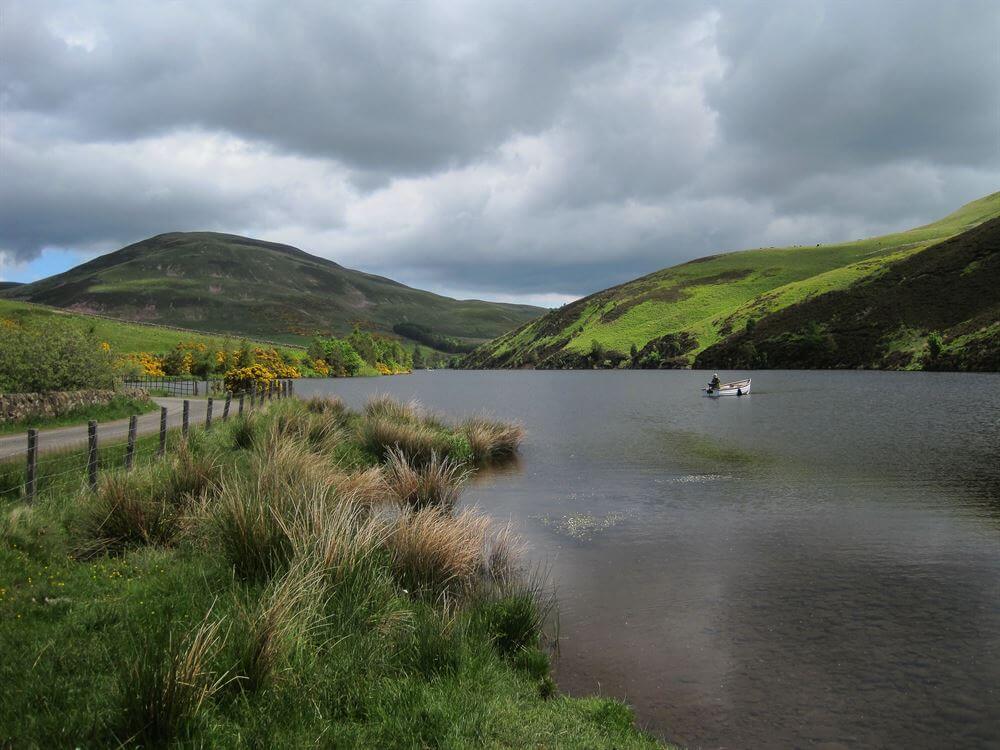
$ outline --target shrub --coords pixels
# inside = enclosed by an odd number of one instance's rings
[[[91,333],[86,333],[71,325],[55,320],[46,320],[44,327],[14,325],[3,330],[3,344],[0,348],[0,392],[43,392],[112,387],[114,378],[114,357],[100,345],[100,341]]]
[[[235,393],[249,392],[255,388],[259,390],[267,388],[275,379],[275,374],[260,363],[229,370],[223,377],[225,390]]]
[[[469,476],[468,470],[462,468],[461,464],[449,459],[442,459],[432,452],[430,460],[422,466],[414,466],[399,448],[390,448],[385,466],[386,478],[391,492],[399,503],[418,509],[429,506],[453,508],[460,496],[462,486]]]

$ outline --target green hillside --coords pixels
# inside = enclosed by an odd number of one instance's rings
[[[700,352],[695,363],[698,367],[722,368],[773,367],[789,369],[855,367],[890,369],[904,368],[1000,371],[1000,219],[994,219],[889,266],[885,270],[847,288],[820,295],[767,316],[751,326]]]
[[[98,340],[109,344],[113,352],[123,354],[146,352],[167,352],[180,343],[205,344],[208,349],[217,350],[225,348],[226,336],[206,334],[180,328],[161,327],[157,325],[134,323],[67,311],[50,307],[0,298],[0,326],[6,321],[11,321],[34,330],[43,330],[48,320],[55,320],[92,332]],[[271,342],[253,338],[252,343],[268,347]],[[296,345],[284,344],[280,348],[294,349]],[[230,338],[230,343],[239,342],[235,336]]]
[[[688,367],[700,352],[772,314],[825,293],[846,289],[938,243],[1000,215],[1000,191],[969,204],[941,220],[919,228],[865,240],[826,245],[766,248],[711,256],[671,267],[575,301],[479,348],[465,360],[468,367],[535,367],[550,368],[604,366]],[[628,357],[633,346],[637,350],[635,359]]]
[[[87,312],[94,312],[128,320],[173,325],[185,328],[302,343],[315,334],[345,334],[355,325],[387,333],[399,323],[416,323],[439,335],[480,342],[495,337],[543,313],[542,308],[470,300],[460,301],[405,286],[389,279],[349,269],[289,246],[231,235],[199,232],[162,234],[94,259],[59,275],[0,292],[3,297]]]

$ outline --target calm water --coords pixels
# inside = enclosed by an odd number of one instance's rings
[[[565,691],[621,696],[635,706],[641,724],[666,738],[694,747],[1000,747],[1000,376],[925,373],[757,372],[751,398],[711,400],[698,395],[707,373],[679,372],[431,372],[396,378],[297,382],[299,394],[331,390],[358,407],[371,392],[388,392],[454,415],[482,411],[523,421],[529,431],[518,466],[480,479],[465,496],[499,518],[513,518],[537,559],[549,562],[560,596],[561,651],[556,676]]]

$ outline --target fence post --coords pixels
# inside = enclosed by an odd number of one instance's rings
[[[293,396],[294,394],[294,384],[293,380],[289,380],[288,383],[289,396]]]
[[[27,459],[26,482],[26,492],[28,501],[34,501],[36,492],[37,445],[37,436],[38,432],[36,428],[29,428],[27,432]]]
[[[222,421],[227,422],[230,410],[231,403],[232,393],[227,391],[225,397]]]
[[[208,396],[207,402],[206,417],[205,426],[206,430],[210,430],[212,424],[213,402],[213,398]]]
[[[97,422],[91,419],[88,423],[88,479],[89,485],[92,490],[96,490],[97,486],[98,462],[98,441]]]
[[[256,397],[258,388],[255,382],[251,389],[249,405],[252,409],[255,405]]]
[[[244,410],[244,403],[245,395],[241,393],[238,400],[238,415],[242,417]]]
[[[199,393],[199,385],[197,380],[193,380],[193,395],[198,397]]]
[[[161,407],[160,414],[159,439],[158,456],[162,457],[165,453],[166,449],[167,423],[167,407]]]
[[[127,443],[125,458],[125,468],[127,471],[132,469],[134,458],[137,428],[137,415],[131,415],[129,421]]]
[[[182,421],[182,437],[187,438],[189,429],[190,401],[188,400],[183,400]]]

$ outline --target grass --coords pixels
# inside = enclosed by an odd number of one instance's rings
[[[194,432],[186,443],[171,431],[168,459],[155,459],[155,437],[140,439],[136,468],[122,474],[120,445],[102,448],[102,483],[96,494],[84,489],[78,454],[52,457],[35,503],[27,504],[17,494],[20,466],[0,469],[0,535],[0,742],[11,746],[412,747],[653,747],[657,744],[634,728],[630,709],[616,700],[559,696],[549,676],[549,641],[545,634],[552,599],[536,577],[524,572],[511,531],[471,508],[453,514],[440,505],[402,509],[392,495],[384,458],[359,440],[368,417],[329,403],[276,402],[250,417]],[[417,419],[443,433],[459,434],[443,421],[422,413]],[[324,423],[338,440],[309,438]]]
[[[638,348],[666,334],[690,333],[696,344],[684,355],[689,363],[700,352],[754,320],[825,293],[844,289],[862,280],[875,278],[894,265],[919,251],[1000,215],[1000,192],[968,204],[940,221],[911,230],[863,240],[825,245],[766,248],[721,254],[667,268],[571,303],[486,344],[466,359],[471,367],[516,367],[532,363],[543,366],[547,360],[556,365],[562,355],[587,355],[595,341],[607,349],[628,354],[633,344]]]
[[[32,427],[42,429],[81,424],[93,419],[99,422],[116,420],[157,410],[158,406],[152,400],[135,398],[116,394],[107,405],[81,406],[54,417],[40,417],[10,422],[0,423],[0,435],[20,433]]]

